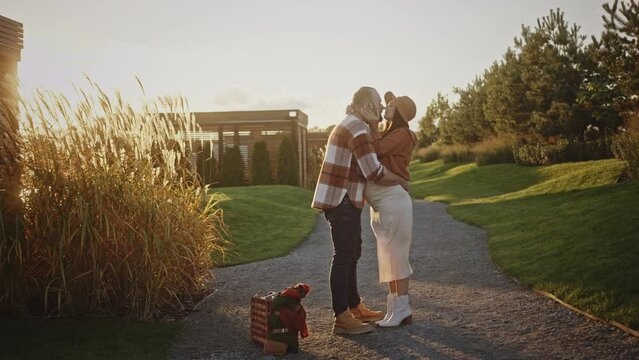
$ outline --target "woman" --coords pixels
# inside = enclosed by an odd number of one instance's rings
[[[402,323],[409,324],[413,319],[408,297],[409,277],[413,272],[409,260],[409,253],[411,244],[413,219],[411,198],[406,190],[400,185],[390,186],[383,186],[368,182],[364,191],[365,197],[370,205],[371,225],[376,238],[380,282],[389,282],[389,293],[387,299],[387,310],[384,319],[376,322],[379,326],[386,327],[398,326]],[[408,128],[408,121],[413,119],[416,113],[415,103],[407,96],[395,97],[392,92],[387,92],[384,97],[387,104],[384,117],[389,123],[386,130],[379,134],[374,123],[371,127],[376,138],[375,148],[380,162],[388,169],[409,181],[410,177],[407,167],[413,150],[417,141],[416,135]]]

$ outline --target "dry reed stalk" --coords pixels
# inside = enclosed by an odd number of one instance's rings
[[[179,310],[201,292],[210,276],[212,253],[224,251],[226,230],[222,214],[214,199],[207,196],[207,188],[200,187],[194,171],[190,169],[188,158],[193,148],[190,136],[201,132],[184,99],[165,98],[143,106],[138,112],[117,94],[113,100],[89,79],[90,90],[77,89],[81,99],[75,107],[62,95],[40,91],[34,101],[21,105],[23,142],[24,189],[22,196],[25,206],[25,239],[17,251],[22,265],[20,275],[15,278],[15,284],[25,289],[24,303],[34,312],[61,314],[107,313],[146,319],[160,316],[163,312]]]

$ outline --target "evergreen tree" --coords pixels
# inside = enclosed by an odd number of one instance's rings
[[[272,177],[271,170],[269,153],[267,149],[266,142],[262,141],[255,143],[253,148],[252,157],[252,163],[251,167],[252,173],[252,184],[256,185],[265,184],[270,184],[272,181]]]
[[[547,16],[537,20],[537,26],[531,31],[528,27],[523,28],[522,37],[516,41],[516,45],[521,51],[520,55],[522,67],[522,80],[526,87],[526,97],[534,106],[530,121],[533,132],[540,140],[555,137],[575,138],[580,137],[590,121],[590,115],[576,102],[579,91],[585,75],[583,71],[586,58],[583,42],[586,36],[579,35],[579,27],[574,24],[570,26],[564,19],[563,13],[558,9]]]
[[[591,121],[591,112],[576,101],[580,92],[585,75],[587,56],[584,44],[584,36],[579,35],[579,27],[575,25],[570,26],[564,19],[563,13],[558,9],[555,11],[551,10],[550,15],[539,19],[535,28],[522,26],[521,38],[515,38],[515,50],[508,49],[501,63],[493,65],[485,75],[487,100],[485,110],[485,116],[495,123],[494,128],[499,133],[509,133],[536,141],[544,141],[550,138],[576,138],[580,136]]]
[[[440,130],[446,121],[450,108],[448,101],[441,93],[437,93],[437,97],[431,101],[427,108],[424,116],[420,120],[419,125],[419,129],[417,133],[419,140],[419,147],[425,147],[439,140],[442,134]]]
[[[593,37],[593,59],[597,66],[588,80],[585,95],[599,110],[598,118],[607,128],[615,128],[619,121],[615,114],[629,115],[630,111],[636,113],[639,106],[639,57],[639,1],[635,0],[623,1],[615,0],[612,4],[606,3],[603,7],[607,15],[603,17],[605,30],[602,34],[600,41]]]
[[[439,130],[438,125],[440,117],[440,103],[448,104],[446,99],[438,92],[436,99],[432,100],[428,107],[427,107],[425,115],[419,120],[419,128],[417,132],[418,140],[418,147],[426,147],[437,141],[439,137]]]
[[[223,186],[239,186],[244,184],[244,163],[238,146],[234,146],[225,149],[221,168],[220,179],[220,184]]]
[[[202,149],[197,155],[197,160],[196,164],[199,177],[204,185],[208,185],[212,184],[217,181],[217,162],[214,156],[212,149],[212,145],[210,141],[206,141],[203,145]]]
[[[298,186],[299,184],[298,170],[296,157],[296,153],[294,145],[288,137],[284,137],[278,149],[277,168],[277,178],[278,184],[291,185]]]
[[[484,109],[484,116],[491,121],[493,128],[497,134],[515,134],[520,137],[528,137],[530,133],[529,120],[532,112],[533,106],[526,98],[526,87],[521,78],[522,67],[519,59],[517,55],[512,49],[508,49],[500,62],[496,62],[484,73],[484,77],[486,96],[486,103]]]
[[[620,114],[622,106],[617,102],[622,96],[620,89],[616,84],[617,83],[603,63],[606,56],[601,50],[601,44],[596,41],[593,37],[593,41],[586,49],[587,57],[587,61],[585,65],[586,75],[578,96],[577,101],[583,106],[591,110],[592,114],[592,120],[591,125],[601,130],[598,135],[602,136],[615,132],[621,123],[621,118]]]
[[[459,98],[457,102],[453,105],[450,112],[449,119],[444,125],[443,132],[449,134],[453,143],[470,144],[478,142],[494,134],[494,131],[490,122],[486,120],[484,113],[484,109],[486,102],[486,91],[483,79],[479,76],[474,82],[470,84],[465,88],[455,88],[454,91],[458,94]]]

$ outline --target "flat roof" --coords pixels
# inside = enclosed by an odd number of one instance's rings
[[[237,125],[244,124],[270,123],[285,122],[296,122],[301,126],[306,128],[308,124],[308,116],[302,111],[298,109],[283,109],[279,110],[267,110],[245,111],[206,112],[192,112],[197,122],[201,125],[228,125],[233,124]]]

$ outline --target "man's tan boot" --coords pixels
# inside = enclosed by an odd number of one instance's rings
[[[375,311],[368,309],[361,301],[356,308],[350,308],[349,310],[355,319],[359,320],[363,322],[373,322],[381,320],[384,318],[384,313],[381,311]]]
[[[333,334],[348,334],[352,335],[365,333],[370,332],[374,329],[370,324],[364,323],[360,321],[355,319],[348,310],[337,315],[335,321],[333,329]]]

